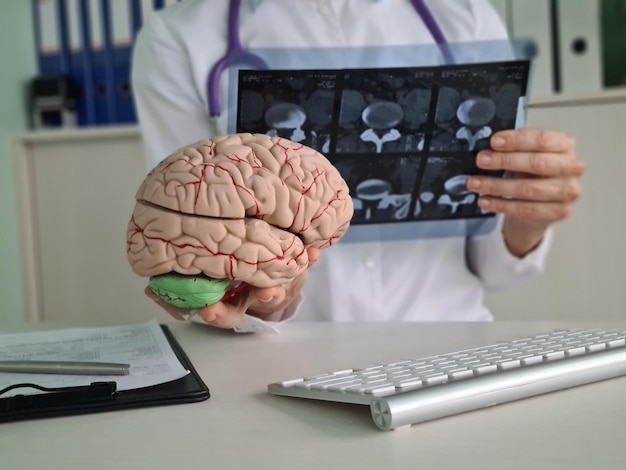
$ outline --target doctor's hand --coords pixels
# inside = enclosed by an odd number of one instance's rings
[[[195,314],[211,325],[219,328],[232,329],[239,325],[245,313],[262,319],[274,313],[284,309],[298,296],[306,281],[308,267],[288,284],[269,288],[257,288],[249,285],[239,291],[232,297],[227,300],[221,301],[209,306],[196,310]],[[163,301],[147,286],[144,294],[159,305],[175,319],[184,320],[189,318],[189,310],[181,309]],[[319,259],[320,250],[316,248],[308,248],[309,267]]]
[[[502,231],[508,249],[515,256],[522,257],[534,249],[541,241],[548,227],[552,224],[568,217],[581,193],[580,180],[585,168],[581,160],[577,156],[574,138],[560,132],[537,129],[521,129],[497,132],[491,139],[491,149],[479,152],[477,156],[477,167],[487,170],[506,170],[513,178],[497,178],[485,176],[472,176],[468,182],[468,189],[481,195],[477,204],[484,210],[505,215]]]

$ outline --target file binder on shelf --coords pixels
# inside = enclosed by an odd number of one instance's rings
[[[529,91],[531,96],[545,96],[554,93],[554,79],[551,13],[549,0],[527,2],[509,1],[509,30],[512,37],[516,39],[531,39],[536,47],[536,54],[533,58],[532,77],[532,86]]]
[[[602,90],[602,58],[600,29],[601,25],[601,10],[599,0],[553,0],[557,5],[558,41],[561,84],[561,93],[594,93]]]
[[[96,78],[96,109],[99,110],[98,115],[98,122],[110,124],[116,123],[118,119],[117,112],[116,87],[114,63],[114,55],[113,30],[111,18],[111,6],[109,1],[105,0],[100,0],[99,4],[100,22],[102,33],[102,50],[97,52],[94,58],[94,74]]]
[[[142,7],[141,0],[129,0],[130,4],[130,23],[133,43],[142,23]]]
[[[190,373],[177,380],[152,386],[122,391],[116,391],[115,382],[95,382],[89,385],[75,387],[51,388],[40,387],[36,384],[17,384],[0,391],[0,423],[24,420],[65,416],[145,407],[198,402],[206,400],[210,397],[209,389],[200,377],[182,348],[166,325],[160,325],[172,349],[180,362]],[[19,387],[34,388],[44,392],[32,395],[19,395],[2,398],[2,394]]]
[[[34,80],[68,81],[75,92],[75,117],[71,122],[79,126],[137,123],[131,84],[132,45],[144,21],[152,12],[176,4],[176,0],[32,0],[34,30],[39,74]],[[64,110],[57,111],[58,117],[35,120],[42,127],[55,127],[71,125],[61,119]],[[40,110],[32,109],[34,115],[42,114]]]
[[[112,2],[108,0],[100,0],[98,21],[100,21],[102,33],[102,47],[95,49],[93,64],[96,81],[96,95],[97,125],[109,124],[132,123],[136,122],[136,117],[130,81],[130,65],[132,48],[131,44],[133,27],[139,27],[133,23],[133,13],[128,5]]]
[[[131,66],[132,46],[119,46],[115,48],[114,55],[115,95],[117,111],[117,123],[133,123],[137,121],[131,82]]]
[[[32,6],[36,51],[40,75],[47,76],[57,76],[69,74],[69,36],[67,20],[66,4],[64,0],[50,0],[41,2],[34,0]]]
[[[626,36],[623,32],[623,27],[626,22],[626,3],[622,0],[605,0],[602,2],[601,13],[602,53],[603,71],[603,85],[608,88],[626,86],[626,61],[623,60],[626,56]]]
[[[36,49],[39,73],[35,79],[68,80],[76,91],[74,95],[76,108],[74,122],[79,126],[135,123],[137,121],[130,80],[131,68],[132,44],[146,14],[142,9],[142,0],[130,0],[122,2],[106,0],[32,0]],[[47,119],[44,127],[56,127],[65,124],[59,119],[53,120]]]
[[[112,72],[114,81],[113,92],[117,114],[116,123],[133,123],[137,122],[131,85],[131,70],[132,46],[136,34],[142,23],[142,15],[139,3],[131,0],[130,5],[106,0],[100,0],[110,4],[112,20],[113,66]]]
[[[78,21],[78,46],[71,49],[78,49],[78,53],[73,53],[73,56],[79,56],[72,63],[77,82],[82,84],[82,93],[80,97],[78,111],[79,123],[88,126],[97,124],[96,115],[96,93],[94,80],[93,51],[93,39],[89,4],[88,0],[79,0],[77,18],[73,18]]]
[[[602,90],[601,8],[599,0],[541,0],[533,2],[509,2],[510,14],[510,30],[512,37],[517,39],[532,38],[538,46],[538,53],[534,63],[533,84],[532,95],[592,93]]]

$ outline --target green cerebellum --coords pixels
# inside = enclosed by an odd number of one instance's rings
[[[149,281],[149,287],[160,299],[167,303],[180,308],[191,309],[196,309],[215,304],[223,297],[230,284],[230,280],[224,280],[212,279],[202,275],[183,275],[176,273],[170,273],[151,277]]]

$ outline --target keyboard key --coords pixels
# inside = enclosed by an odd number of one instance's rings
[[[412,379],[407,379],[396,382],[395,383],[395,387],[399,390],[405,390],[411,388],[411,389],[421,387],[422,385],[422,380],[417,378],[410,378]]]
[[[461,379],[470,377],[474,375],[474,374],[473,370],[467,369],[461,369],[459,370],[449,371],[447,376],[451,379]]]
[[[626,339],[622,338],[618,339],[615,339],[611,340],[607,343],[607,347],[611,348],[624,346],[626,343]]]
[[[423,377],[423,382],[424,382],[428,385],[433,385],[446,383],[448,380],[448,376],[444,374],[440,373],[436,373],[428,376]]]
[[[543,356],[537,355],[536,356],[532,356],[526,357],[521,360],[522,364],[527,366],[529,365],[538,364],[544,362],[544,360]]]
[[[497,365],[493,364],[482,364],[478,366],[473,368],[474,373],[478,374],[482,374],[491,373],[497,371]]]
[[[395,387],[392,383],[383,384],[367,387],[361,391],[366,394],[377,395],[381,395],[386,393],[390,393],[395,391]]]
[[[600,351],[606,349],[606,345],[603,343],[597,343],[593,344],[589,344],[585,346],[587,351],[590,352],[595,352]]]
[[[566,355],[571,356],[576,356],[581,355],[585,353],[586,349],[584,346],[580,346],[576,347],[570,348],[565,351]]]
[[[521,363],[521,361],[516,359],[506,359],[500,362],[497,362],[496,366],[497,364],[498,369],[503,370],[507,370],[515,368],[520,367]]]
[[[289,387],[294,385],[298,383],[301,383],[305,380],[302,378],[295,378],[297,379],[288,380],[280,382],[278,382],[279,385],[285,387]]]
[[[393,383],[383,380],[372,382],[357,384],[345,387],[344,392],[361,393],[365,393],[372,394],[376,391],[385,390],[389,390],[392,387],[395,391],[395,386]]]
[[[558,351],[551,351],[544,354],[543,355],[544,358],[549,361],[557,359],[562,359],[565,355],[564,351],[560,350]]]
[[[387,364],[390,366],[394,366],[401,365],[405,366],[413,362],[413,361],[409,359],[410,360],[403,360],[394,362]]]
[[[353,371],[357,372],[367,371],[371,371],[379,369],[381,369],[385,366],[383,365],[371,365],[373,366],[368,366],[357,368],[353,368]]]
[[[320,388],[322,389],[327,386],[334,384],[345,382],[347,378],[339,377],[334,378],[330,378],[323,380],[315,380],[299,382],[294,384],[295,387],[308,389],[311,388]]]
[[[353,381],[349,381],[341,382],[329,385],[326,386],[325,389],[331,391],[343,391],[352,386],[357,385],[361,383],[359,380],[351,380]]]

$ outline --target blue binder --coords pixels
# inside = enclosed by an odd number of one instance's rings
[[[80,44],[80,51],[72,53],[71,62],[72,74],[77,83],[81,84],[82,92],[78,101],[78,113],[79,125],[90,126],[98,124],[96,117],[96,92],[95,88],[91,29],[88,0],[79,0],[78,6],[79,16]]]
[[[62,75],[68,75],[70,71],[69,34],[67,19],[66,0],[55,0],[56,3],[52,4],[53,12],[48,9],[43,10],[44,5],[50,9],[50,4],[40,5],[37,0],[33,0],[33,18],[36,50],[38,62],[39,74],[46,77]],[[44,44],[44,22],[54,30],[55,37],[53,44]],[[49,15],[55,15],[51,19]]]
[[[107,125],[122,123],[133,123],[137,121],[130,80],[131,68],[132,44],[142,22],[141,0],[98,0],[97,10],[93,12],[89,10],[93,3],[88,0],[51,0],[47,2],[32,0],[34,29],[39,77],[51,78],[67,76],[76,89],[77,125],[82,126]],[[129,19],[129,37],[117,43],[114,31],[112,8],[127,8],[126,15]],[[92,34],[96,25],[91,23],[96,16],[102,33],[102,44],[96,47]],[[76,20],[78,27],[79,42],[74,38],[74,50],[70,44],[70,20]],[[77,18],[70,18],[68,2],[76,2],[69,5],[77,7]],[[49,42],[53,39],[55,43],[44,46],[44,37]]]
[[[110,4],[110,8],[125,8],[124,16],[129,20],[124,26],[128,27],[128,34],[116,34],[113,41],[112,54],[112,62],[111,69],[113,76],[113,86],[116,111],[116,122],[122,124],[135,123],[137,120],[131,84],[131,71],[132,49],[135,38],[142,24],[142,12],[140,0],[128,0],[123,6],[118,2],[111,2],[108,0],[102,0]]]
[[[100,124],[113,124],[118,122],[114,60],[113,39],[111,17],[111,6],[109,0],[99,0],[99,15],[102,33],[102,41],[103,47],[94,53],[94,67],[97,122]]]
[[[131,83],[131,66],[132,46],[115,47],[114,58],[115,90],[117,113],[117,123],[132,123],[137,122]]]

